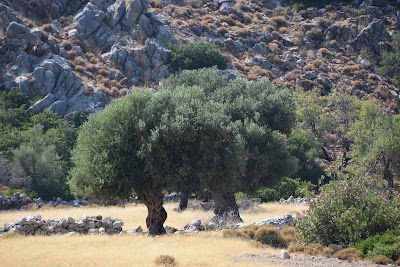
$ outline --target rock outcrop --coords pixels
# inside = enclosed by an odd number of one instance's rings
[[[390,49],[391,36],[399,33],[399,9],[383,0],[356,0],[356,7],[335,5],[325,8],[312,8],[296,11],[284,6],[277,0],[236,3],[230,0],[214,0],[205,4],[192,3],[190,7],[173,1],[121,0],[40,0],[29,6],[25,0],[0,0],[0,87],[9,90],[20,87],[30,97],[42,96],[41,100],[32,107],[32,111],[38,112],[45,108],[49,108],[61,115],[74,111],[93,112],[103,107],[112,99],[123,95],[133,86],[144,86],[157,87],[159,81],[170,75],[169,65],[171,54],[168,44],[190,41],[200,38],[219,46],[229,60],[227,72],[230,78],[241,76],[253,80],[266,76],[279,85],[290,87],[301,87],[307,90],[317,89],[324,94],[329,93],[333,87],[349,88],[352,93],[359,95],[372,94],[384,86],[392,92],[391,105],[400,109],[399,89],[375,73],[383,52]],[[348,69],[357,69],[356,74]]]
[[[4,32],[1,36],[0,55],[0,87],[9,90],[16,88],[23,90],[30,97],[43,97],[30,108],[35,113],[47,108],[62,116],[74,111],[90,113],[102,108],[114,97],[119,95],[119,90],[126,90],[133,85],[150,85],[156,83],[169,75],[168,65],[170,58],[169,43],[176,43],[175,36],[162,17],[156,13],[147,11],[148,5],[147,0],[116,0],[66,1],[61,0],[53,1],[41,0],[34,5],[44,8],[31,14],[30,18],[62,19],[63,24],[56,20],[39,28],[33,27],[17,16],[29,12],[31,7],[27,7],[25,1],[6,1],[0,8],[0,30],[4,27]],[[72,21],[67,22],[64,16],[74,14]]]

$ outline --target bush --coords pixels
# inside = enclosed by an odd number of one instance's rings
[[[281,233],[275,226],[268,225],[260,226],[250,225],[238,230],[227,230],[223,231],[223,237],[228,238],[241,238],[246,239],[255,240],[263,244],[266,244],[273,247],[278,248],[283,248],[288,246],[288,242]],[[289,236],[289,231],[284,235]]]
[[[287,247],[287,243],[283,238],[278,235],[271,235],[267,234],[258,239],[257,241],[262,242],[260,243],[265,244],[271,246],[275,248],[285,248]]]
[[[215,44],[209,43],[201,40],[199,41],[191,42],[184,44],[175,45],[171,46],[172,54],[171,68],[175,71],[187,70],[191,70],[210,67],[217,66],[218,69],[226,69],[226,61]]]
[[[302,253],[308,255],[327,255],[332,254],[333,250],[328,247],[323,246],[320,244],[312,243],[310,244],[305,245],[299,244],[294,244],[289,247],[288,251],[290,252],[297,253],[295,252]]]
[[[168,255],[161,255],[157,257],[156,257],[154,261],[155,264],[159,266],[176,266],[178,265],[176,261],[175,257]]]
[[[391,259],[385,256],[381,255],[378,255],[373,257],[372,256],[371,260],[373,263],[378,264],[384,264],[382,265],[391,264],[395,262]]]
[[[400,35],[395,35],[392,42],[392,46],[394,50],[393,52],[384,52],[382,56],[381,65],[378,69],[378,73],[389,78],[393,78],[398,86],[399,84],[400,86],[400,75],[399,77],[400,69]]]
[[[336,255],[334,256],[341,260],[354,261],[361,260],[364,258],[364,254],[361,251],[354,248],[347,248],[337,252],[333,255]]]
[[[382,255],[387,257],[393,260],[396,260],[400,258],[400,230],[389,230],[383,234],[379,235],[372,236],[362,241],[355,245],[356,248],[361,250],[368,257],[372,257]]]
[[[318,243],[326,245],[333,244],[340,244],[346,246],[350,244],[354,244],[372,235],[380,234],[390,229],[395,229],[399,226],[400,214],[398,211],[400,204],[399,197],[389,201],[389,193],[382,189],[384,185],[378,185],[379,183],[375,180],[363,178],[343,178],[343,179],[330,182],[329,184],[321,188],[321,192],[310,204],[309,209],[306,213],[299,216],[297,226],[305,241],[311,243]]]
[[[277,201],[283,198],[286,199],[291,196],[296,197],[308,197],[314,194],[313,192],[315,187],[311,182],[299,181],[299,179],[283,178],[277,185],[272,188],[264,187],[259,188],[254,195],[254,197],[260,198],[262,202]]]

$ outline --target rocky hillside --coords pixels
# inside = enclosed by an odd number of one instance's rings
[[[199,1],[190,0],[94,0],[0,0],[0,89],[20,88],[30,97],[41,99],[30,108],[36,112],[48,108],[62,115],[73,111],[92,112],[103,107],[113,98],[123,95],[134,86],[147,86],[156,87],[159,81],[170,75],[169,65],[171,53],[168,47],[170,43],[184,42],[202,38],[219,46],[228,60],[227,74],[231,76],[242,76],[252,80],[267,76],[277,84],[292,88],[300,87],[306,90],[316,88],[325,94],[335,87],[345,88],[357,96],[370,95],[383,100],[393,111],[398,112],[400,107],[399,88],[375,73],[383,52],[390,50],[391,36],[399,33],[400,19],[396,2],[381,0],[366,0],[350,6],[332,5],[321,8],[311,8],[300,10],[285,6],[277,0],[236,1],[228,0]]]

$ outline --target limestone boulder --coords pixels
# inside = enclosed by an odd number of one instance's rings
[[[25,51],[28,47],[31,48],[40,44],[41,42],[40,38],[36,35],[30,32],[30,31],[25,25],[12,21],[6,29],[5,36],[3,39],[3,44],[11,50],[21,51]]]

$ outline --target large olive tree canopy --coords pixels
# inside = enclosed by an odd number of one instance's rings
[[[161,234],[165,232],[163,225],[166,218],[166,213],[162,206],[162,190],[176,190],[185,187],[191,188],[214,184],[219,187],[232,191],[236,180],[243,175],[245,162],[244,145],[238,131],[224,111],[224,105],[207,99],[202,89],[195,87],[182,87],[172,91],[164,90],[154,93],[144,90],[139,90],[108,106],[102,111],[91,117],[81,128],[74,153],[75,167],[71,173],[70,183],[72,192],[76,195],[100,198],[128,197],[134,190],[148,208],[147,225],[151,234]]]
[[[262,185],[270,184],[294,170],[295,162],[286,149],[286,134],[290,132],[293,121],[293,110],[287,91],[276,87],[266,80],[255,83],[242,80],[228,81],[215,68],[198,72],[184,72],[181,77],[167,80],[157,93],[152,93],[145,89],[138,90],[111,104],[102,111],[90,117],[80,130],[76,147],[73,153],[75,166],[71,173],[70,184],[74,195],[101,198],[127,197],[135,190],[139,198],[148,208],[147,226],[151,235],[166,233],[163,224],[167,216],[163,206],[163,190],[191,192],[199,188],[211,189],[216,206],[215,213],[218,217],[232,212],[235,218],[241,220],[233,193],[237,191],[251,191]],[[192,84],[183,83],[185,75],[189,75],[186,80],[193,80]]]

